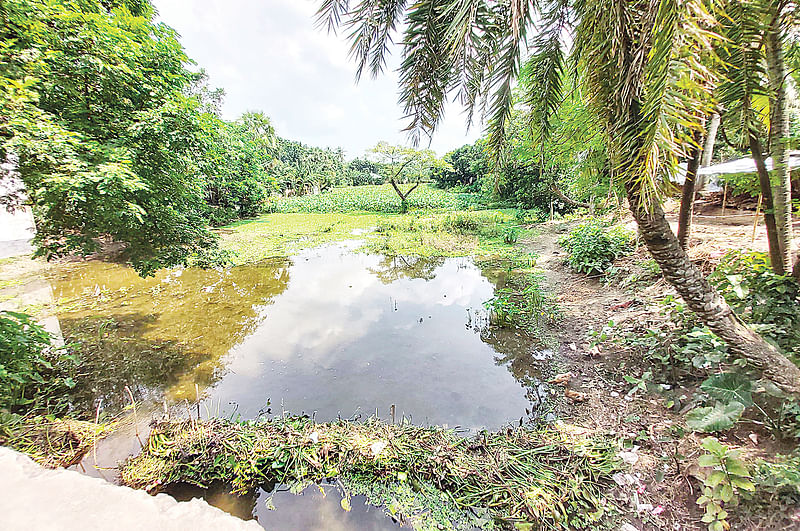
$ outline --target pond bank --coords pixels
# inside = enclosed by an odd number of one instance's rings
[[[618,466],[614,449],[607,439],[589,437],[584,431],[564,425],[538,430],[524,428],[480,433],[471,438],[462,438],[454,431],[441,428],[386,423],[373,419],[360,423],[345,422],[317,423],[308,417],[285,417],[264,421],[236,423],[217,419],[205,421],[162,421],[155,426],[141,454],[128,460],[121,468],[122,483],[154,492],[182,482],[206,487],[215,482],[230,484],[236,492],[246,492],[262,485],[288,484],[299,491],[312,482],[336,479],[346,493],[341,506],[349,511],[348,493],[377,494],[392,516],[417,527],[494,528],[495,522],[508,525],[564,526],[571,529],[591,526],[613,508],[602,499]],[[401,495],[409,488],[440,505],[435,513]]]

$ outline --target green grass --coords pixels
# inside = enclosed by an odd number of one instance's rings
[[[254,263],[271,257],[288,256],[304,248],[310,248],[333,242],[361,238],[353,232],[369,230],[377,225],[380,218],[374,214],[313,213],[309,214],[293,213],[277,213],[262,216],[256,219],[243,221],[221,228],[221,249],[234,252],[233,262],[237,264]]]
[[[404,214],[350,213],[281,213],[267,214],[257,219],[239,222],[221,229],[221,248],[233,252],[235,264],[254,263],[271,257],[291,255],[302,249],[343,240],[364,240],[361,251],[394,255],[421,256],[473,256],[486,259],[531,261],[533,257],[522,248],[505,242],[504,237],[508,230],[519,228],[510,211],[463,211],[455,212],[427,210]]]
[[[335,188],[322,194],[310,195],[280,199],[271,204],[271,208],[274,212],[287,213],[375,212],[392,213],[401,212],[401,201],[390,185],[346,187]],[[408,206],[411,210],[420,209],[461,210],[476,202],[475,196],[468,194],[456,194],[426,185],[421,185],[408,197]],[[401,189],[408,190],[413,185],[400,185]]]

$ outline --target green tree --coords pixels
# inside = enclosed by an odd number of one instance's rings
[[[346,170],[348,183],[355,186],[361,185],[380,184],[383,179],[381,175],[381,166],[378,162],[371,161],[365,158],[356,158],[349,162]]]
[[[628,201],[644,241],[669,282],[704,323],[729,345],[731,353],[758,369],[785,391],[800,396],[800,370],[772,345],[738,319],[728,304],[687,256],[667,222],[660,201],[665,176],[675,171],[678,157],[686,152],[686,145],[676,128],[696,129],[697,94],[702,92],[709,74],[698,50],[709,50],[716,36],[706,29],[716,24],[702,0],[664,0],[649,3],[636,0],[557,0],[533,2],[466,0],[462,2],[422,0],[407,8],[401,0],[365,0],[352,6],[347,0],[323,0],[319,12],[320,21],[330,27],[348,25],[359,75],[367,68],[376,76],[381,70],[396,28],[403,27],[399,98],[410,120],[412,139],[434,132],[441,120],[448,95],[455,90],[471,113],[484,100],[489,113],[488,142],[494,153],[502,155],[513,100],[512,87],[518,73],[523,50],[532,42],[531,56],[539,62],[535,69],[548,78],[532,103],[541,110],[540,129],[547,130],[547,119],[564,99],[561,75],[569,51],[587,95],[588,106],[605,134],[613,175],[625,188]],[[574,36],[570,51],[562,35],[570,31]]]
[[[726,18],[720,17],[721,29],[726,41],[718,47],[724,79],[718,95],[729,116],[729,123],[733,123],[749,148],[756,165],[763,202],[772,267],[778,275],[791,272],[791,244],[792,236],[791,207],[791,180],[788,144],[790,140],[790,130],[787,87],[788,77],[784,49],[786,45],[785,38],[793,23],[793,4],[780,0],[747,0],[726,2],[725,7]],[[771,176],[765,165],[765,145],[769,145],[774,167]]]
[[[284,193],[300,195],[309,193],[322,191],[343,182],[345,178],[345,171],[344,154],[341,148],[334,149],[309,146],[299,142],[278,138],[278,163],[274,166],[273,171],[279,183],[279,187]]]
[[[208,206],[208,217],[213,224],[224,224],[238,218],[253,217],[262,211],[271,193],[277,190],[277,181],[271,170],[276,150],[276,136],[268,117],[260,113],[250,112],[233,122],[226,122],[211,114],[204,115],[203,122],[207,146],[199,167],[205,178],[206,199]]]
[[[202,135],[197,99],[185,94],[195,75],[185,67],[190,62],[171,27],[152,23],[153,10],[148,1],[84,1],[6,0],[0,3],[0,17],[4,21],[0,49],[0,139],[5,156],[17,161],[17,171],[25,185],[37,219],[36,252],[49,258],[73,252],[91,253],[99,248],[98,240],[104,236],[125,244],[124,255],[143,275],[161,267],[187,262],[192,256],[214,247],[215,239],[203,217],[203,186],[193,161],[199,159]]]
[[[489,174],[489,161],[480,142],[474,144],[465,145],[444,155],[445,164],[435,169],[430,176],[442,187],[447,187],[459,185],[464,186],[470,186],[477,185],[483,177]]]
[[[445,167],[446,163],[436,157],[436,153],[431,150],[421,150],[400,146],[392,145],[385,141],[381,141],[368,150],[368,155],[375,159],[382,167],[386,181],[390,183],[401,201],[401,211],[406,212],[408,204],[407,200],[410,195],[424,180],[429,178],[435,169]],[[410,181],[414,184],[405,191],[401,189],[400,184],[408,184]]]

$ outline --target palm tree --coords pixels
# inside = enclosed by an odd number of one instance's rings
[[[731,0],[724,7],[725,16],[720,18],[720,30],[725,39],[718,47],[719,63],[724,74],[719,93],[722,106],[726,109],[728,121],[733,122],[747,144],[756,163],[760,189],[763,200],[771,263],[776,274],[782,275],[791,271],[791,246],[792,234],[791,211],[791,179],[788,148],[789,130],[786,62],[784,58],[784,35],[790,23],[789,10],[794,5],[784,0]],[[772,180],[764,163],[766,138],[774,166]]]
[[[540,130],[547,132],[547,119],[558,107],[562,97],[560,80],[568,61],[565,35],[572,33],[571,61],[579,70],[593,110],[604,127],[615,178],[625,184],[628,200],[642,237],[664,275],[704,323],[728,344],[731,354],[747,361],[786,392],[800,396],[800,370],[761,336],[743,324],[682,249],[661,208],[660,195],[664,174],[675,169],[677,156],[684,154],[687,145],[678,128],[698,129],[696,114],[713,73],[698,58],[697,50],[711,50],[715,35],[706,29],[716,23],[702,0],[432,0],[419,0],[408,6],[405,0],[362,0],[352,6],[348,0],[322,0],[317,21],[330,30],[346,28],[359,77],[366,71],[376,77],[385,66],[387,54],[401,24],[405,26],[401,39],[400,101],[410,121],[407,128],[413,140],[433,133],[441,120],[448,96],[454,94],[467,110],[467,120],[470,124],[476,110],[489,114],[488,141],[493,152],[501,154],[512,105],[512,91],[523,53],[528,52],[539,63],[535,69],[539,83],[537,98],[529,104],[540,114]]]

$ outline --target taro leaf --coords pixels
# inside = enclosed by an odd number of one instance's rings
[[[687,426],[694,431],[707,432],[715,432],[730,429],[741,416],[745,408],[743,404],[734,401],[726,404],[719,403],[713,407],[708,407],[696,408],[688,412],[686,418]]]
[[[701,384],[700,388],[713,398],[724,403],[734,402],[738,402],[746,407],[753,405],[752,392],[752,382],[746,377],[740,374],[734,373],[725,373],[720,375],[710,377]]]

